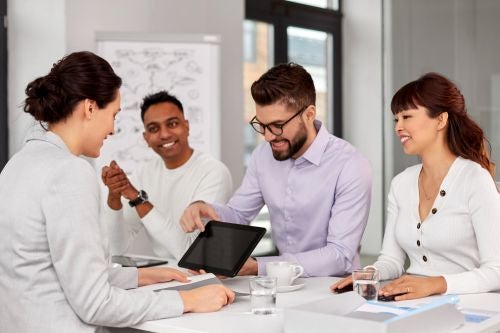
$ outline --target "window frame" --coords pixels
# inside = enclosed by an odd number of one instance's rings
[[[264,22],[273,25],[274,37],[274,64],[284,63],[289,62],[288,57],[288,44],[287,27],[292,26],[301,28],[321,31],[332,34],[333,38],[333,57],[331,73],[333,89],[327,93],[332,94],[333,100],[332,110],[327,111],[332,112],[331,116],[333,127],[333,134],[342,138],[342,81],[341,66],[342,44],[341,23],[342,15],[341,10],[343,1],[339,0],[339,10],[327,9],[283,0],[271,0],[267,1],[259,0],[246,0],[245,5],[245,19]]]

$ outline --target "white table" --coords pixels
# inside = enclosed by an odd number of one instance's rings
[[[278,293],[277,298],[278,313],[271,315],[253,315],[250,311],[250,300],[248,296],[240,297],[232,304],[225,307],[219,312],[202,314],[186,314],[180,317],[146,322],[133,327],[138,330],[161,333],[232,333],[236,332],[243,333],[264,333],[283,332],[283,308],[289,307],[330,297],[335,297],[329,290],[329,286],[339,278],[333,277],[300,278],[295,283],[305,283],[305,287],[297,291],[286,293]],[[500,312],[500,293],[489,293],[485,294],[460,295],[460,306],[464,308],[470,308]],[[482,323],[468,325],[456,331],[458,333],[483,332],[500,332],[500,313]],[[225,284],[237,291],[248,291],[248,278],[243,277],[227,280]],[[113,329],[112,332],[126,332],[126,329]],[[415,300],[397,303],[402,305]]]

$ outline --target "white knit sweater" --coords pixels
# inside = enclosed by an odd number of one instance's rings
[[[105,206],[103,217],[109,228],[110,244],[113,255],[134,252],[134,246],[136,241],[149,243],[150,247],[155,255],[165,258],[179,260],[198,234],[197,232],[187,234],[181,229],[180,220],[185,208],[191,203],[198,200],[209,202],[225,203],[228,199],[232,192],[232,182],[230,172],[224,164],[205,153],[195,151],[189,160],[183,165],[175,169],[167,169],[162,159],[157,157],[143,165],[132,175],[130,179],[135,188],[145,190],[148,194],[149,200],[154,207],[150,212],[141,219],[138,215],[135,208],[131,208],[128,204],[128,200],[122,198],[123,208],[117,212]]]
[[[443,276],[447,283],[447,293],[476,293],[500,290],[500,196],[496,189],[495,184],[490,174],[477,163],[459,157],[454,162],[443,181],[430,213],[422,222],[419,216],[419,201],[418,178],[422,165],[416,165],[407,169],[393,179],[388,200],[388,216],[382,251],[375,265],[381,271],[381,279],[394,279],[403,274],[403,266],[407,253],[411,264],[406,273],[428,276]]]

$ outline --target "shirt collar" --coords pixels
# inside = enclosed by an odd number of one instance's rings
[[[33,129],[31,133],[29,133],[26,139],[26,142],[33,141],[42,141],[47,142],[61,149],[70,153],[71,153],[69,149],[64,142],[58,135],[51,131],[43,129],[44,128],[35,128],[37,129]]]
[[[317,131],[318,131],[316,136],[312,143],[308,148],[304,154],[295,161],[295,165],[302,163],[303,160],[306,160],[315,165],[319,166],[322,156],[324,152],[329,141],[330,136],[324,125],[319,120],[315,120],[314,125]]]

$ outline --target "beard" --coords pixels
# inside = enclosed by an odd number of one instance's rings
[[[307,140],[307,132],[305,127],[302,122],[298,133],[291,140],[285,139],[274,140],[269,143],[276,142],[285,141],[288,145],[288,149],[285,151],[276,151],[272,149],[273,157],[279,161],[283,161],[288,159],[295,155],[304,145]]]

